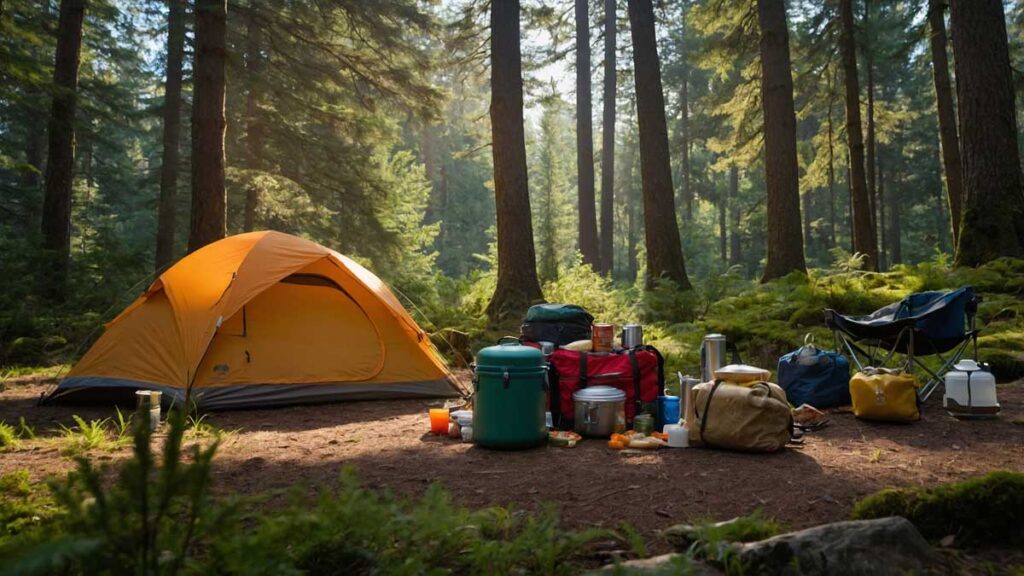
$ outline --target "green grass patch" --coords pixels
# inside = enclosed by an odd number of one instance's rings
[[[1019,545],[1024,544],[1024,473],[998,471],[976,478],[926,489],[886,489],[867,497],[856,504],[852,512],[853,519],[868,519],[892,516],[903,516],[912,522],[926,538],[934,541],[949,535],[955,535],[957,543],[968,546]]]

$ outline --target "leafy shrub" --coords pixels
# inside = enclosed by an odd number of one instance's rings
[[[213,498],[211,468],[217,441],[205,448],[195,445],[187,450],[182,445],[190,426],[183,411],[172,411],[161,457],[153,453],[147,411],[132,417],[133,457],[121,465],[115,481],[83,457],[76,458],[77,469],[63,481],[50,484],[55,499],[42,521],[37,506],[30,502],[27,473],[0,480],[0,524],[21,526],[30,518],[37,531],[20,533],[7,542],[0,537],[0,553],[5,559],[0,574],[68,574],[141,573],[170,575],[186,573],[307,574],[402,574],[435,573],[483,574],[500,573],[560,574],[572,571],[581,551],[594,539],[615,536],[606,530],[563,531],[553,508],[536,515],[499,507],[473,511],[454,504],[442,486],[433,484],[422,498],[404,499],[360,487],[351,471],[344,471],[338,489],[324,491],[312,508],[307,493],[296,491],[290,505],[265,513],[259,501]],[[242,515],[244,503],[252,504],[247,515]]]
[[[53,501],[47,494],[41,493],[33,488],[28,471],[20,470],[11,473],[0,475],[0,557],[5,557],[5,551],[10,543],[20,535],[31,531],[43,525],[56,511]]]
[[[958,542],[966,545],[981,546],[995,544],[1024,544],[1024,473],[998,471],[976,478],[927,489],[885,489],[862,500],[855,505],[852,515],[854,519],[867,519],[891,516],[903,516],[912,522],[926,538],[936,540],[952,534],[956,536]]]
[[[0,421],[0,450],[17,447],[19,441],[18,437],[19,435],[17,429],[13,426],[3,421]]]
[[[297,494],[289,509],[267,516],[248,538],[224,539],[208,555],[207,571],[235,573],[248,571],[251,566],[265,567],[268,573],[290,573],[298,569],[310,574],[364,574],[421,573],[506,574],[510,573],[559,574],[569,572],[578,553],[590,540],[607,535],[604,531],[593,530],[577,533],[561,530],[553,509],[534,516],[500,507],[473,511],[453,504],[448,493],[435,483],[420,500],[403,500],[390,495],[361,488],[349,469],[342,476],[338,489],[321,494],[312,512],[304,495]]]
[[[62,482],[52,484],[55,501],[63,511],[55,520],[57,536],[27,549],[11,564],[10,573],[22,574],[45,573],[95,574],[116,572],[143,574],[177,574],[192,566],[198,550],[209,548],[213,538],[230,532],[227,526],[233,509],[215,504],[210,491],[212,458],[217,444],[204,449],[194,445],[185,457],[181,441],[185,430],[184,415],[173,412],[160,463],[152,451],[148,412],[141,411],[133,419],[134,456],[121,466],[116,481],[110,486],[104,479],[104,471],[96,468],[84,457],[76,457],[77,469]]]

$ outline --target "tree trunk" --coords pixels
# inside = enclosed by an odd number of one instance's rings
[[[192,252],[225,236],[226,214],[224,141],[226,124],[225,114],[226,0],[197,0],[195,10],[195,49],[192,130],[192,194],[191,223],[188,250]]]
[[[964,196],[960,149],[951,86],[947,53],[947,41],[944,18],[945,2],[941,0],[930,0],[929,5],[928,19],[930,30],[930,43],[940,140],[948,201],[952,238],[954,249],[958,245]]]
[[[719,228],[720,260],[724,263],[728,262],[728,233],[727,214],[728,196],[725,190],[719,190],[717,196]],[[718,185],[714,187],[718,190]]]
[[[796,125],[785,7],[784,0],[758,0],[758,17],[760,29],[760,50],[762,73],[762,101],[764,120],[765,175],[767,192],[767,263],[761,282],[766,282],[786,275],[793,271],[806,272],[801,227],[801,214],[798,182],[799,174],[796,147]]]
[[[877,191],[877,199],[876,204],[878,212],[877,226],[881,243],[879,251],[879,269],[883,271],[887,270],[889,266],[889,245],[886,227],[886,213],[885,194],[882,188],[883,174],[883,164],[879,158],[877,165],[878,171],[879,188]]]
[[[654,15],[651,0],[628,0],[628,8],[633,42],[635,91],[636,91],[641,163],[647,266],[646,287],[653,288],[655,280],[663,277],[672,280],[681,289],[687,290],[692,287],[687,276],[676,218],[674,196],[672,184],[664,101],[659,60],[657,52]]]
[[[596,215],[592,112],[591,60],[590,39],[589,0],[575,0],[576,38],[577,146],[578,197],[579,209],[579,245],[584,264],[589,264],[597,270],[600,266],[600,258]]]
[[[957,264],[975,266],[1003,256],[1019,257],[1024,255],[1024,199],[1018,150],[1014,94],[1002,0],[953,0],[951,4],[951,21],[963,157],[963,171],[966,199],[957,257]]]
[[[889,208],[889,212],[890,218],[888,227],[889,237],[890,262],[892,266],[902,264],[901,228],[900,215],[900,208],[897,199],[903,191],[903,172],[902,165],[898,172],[895,172],[889,187],[888,196],[886,202]],[[938,238],[936,238],[936,246],[938,242]]]
[[[636,281],[639,269],[637,244],[638,244],[638,195],[635,186],[635,145],[627,146],[626,157],[627,161],[626,172],[627,176],[626,181],[627,238],[626,247],[628,267],[628,279],[632,282]]]
[[[829,202],[829,225],[830,249],[837,246],[837,234],[836,230],[837,214],[837,203],[835,187],[834,152],[833,109],[833,104],[832,93],[830,92],[829,99],[827,120],[828,138],[828,180]]]
[[[45,178],[45,190],[41,225],[42,239],[45,255],[41,277],[43,296],[54,302],[64,302],[70,254],[72,188],[75,152],[75,119],[77,104],[77,94],[85,0],[61,0],[53,78],[55,86],[48,129],[48,155]]]
[[[739,183],[738,168],[734,165],[730,167],[729,180],[729,201],[731,205],[731,217],[732,223],[730,237],[730,247],[729,264],[732,266],[740,264],[742,259],[740,230],[741,220],[741,212],[738,199],[738,191]]]
[[[864,148],[861,124],[859,100],[859,83],[857,73],[856,51],[852,5],[852,0],[840,0],[840,16],[842,28],[840,44],[844,74],[846,109],[846,122],[849,154],[853,249],[865,256],[865,270],[878,271],[878,261],[877,238],[873,232],[870,202],[866,186]]]
[[[876,239],[881,239],[883,246],[880,250],[879,258],[884,261],[884,234],[880,234],[880,200],[878,190],[876,139],[876,132],[874,114],[875,91],[873,57],[872,49],[866,37],[862,46],[866,71],[866,89],[867,93],[866,116],[866,156],[865,160],[866,178],[871,217],[872,231]],[[864,0],[864,15],[862,21],[865,37],[868,33],[871,0]],[[884,268],[884,263],[880,263],[880,267]]]
[[[685,64],[680,86],[680,137],[681,141],[680,158],[681,194],[685,209],[684,215],[686,220],[693,220],[693,193],[691,185],[690,160],[690,137],[688,91],[689,69]]]
[[[263,143],[264,128],[260,116],[260,101],[259,86],[262,69],[262,33],[259,23],[252,19],[248,22],[247,30],[245,62],[246,75],[248,80],[248,91],[246,97],[246,125],[247,163],[250,171],[257,172],[262,169]],[[256,229],[256,219],[260,201],[261,190],[256,182],[250,182],[246,192],[246,199],[243,222],[243,228],[246,233]]]
[[[158,224],[156,240],[155,269],[160,270],[169,265],[174,259],[174,248],[180,143],[182,95],[182,67],[184,55],[186,0],[168,0],[169,13],[168,18],[167,53],[164,108],[163,113],[163,143],[160,176],[160,192],[158,210]]]
[[[600,216],[600,270],[603,275],[611,274],[614,269],[614,178],[616,102],[617,85],[616,56],[616,31],[617,27],[616,8],[616,0],[605,0],[604,45],[603,115],[602,124],[602,142]]]
[[[523,92],[519,25],[520,9],[519,0],[503,0],[491,3],[491,96],[490,111],[497,221],[498,274],[495,292],[487,308],[487,313],[493,324],[507,319],[520,317],[527,307],[543,298],[537,275],[528,186],[523,115]]]

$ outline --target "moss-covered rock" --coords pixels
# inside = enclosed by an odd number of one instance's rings
[[[969,546],[1010,545],[1024,545],[1024,474],[1004,471],[997,471],[981,477],[927,489],[885,489],[856,503],[852,515],[854,519],[866,519],[901,516],[911,521],[927,539],[936,540],[955,534],[957,543]]]

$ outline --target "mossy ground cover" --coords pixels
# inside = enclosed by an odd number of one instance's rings
[[[824,324],[824,309],[833,309],[845,314],[866,314],[915,292],[974,286],[981,298],[976,326],[981,329],[979,359],[990,363],[999,380],[1008,381],[1024,377],[1024,260],[1000,259],[977,269],[951,269],[942,262],[896,267],[887,273],[866,273],[855,271],[813,270],[807,275],[794,274],[766,285],[743,280],[727,272],[714,278],[697,279],[694,292],[680,293],[665,287],[647,294],[636,286],[617,286],[582,267],[569,270],[560,279],[545,286],[545,295],[549,301],[578,303],[589,309],[598,320],[619,323],[642,321],[646,324],[647,339],[666,355],[669,369],[693,373],[699,365],[699,349],[704,333],[719,332],[738,345],[743,361],[774,369],[779,356],[800,346],[809,332],[818,344],[831,347],[834,339]],[[515,331],[516,325],[488,331],[472,326],[480,346],[501,333]]]
[[[998,471],[976,478],[930,488],[904,489],[885,489],[862,500],[853,508],[853,519],[866,519],[890,516],[902,516],[913,522],[926,538],[935,541],[952,535],[958,544],[973,546],[1024,546],[1024,474],[1004,471]]]

